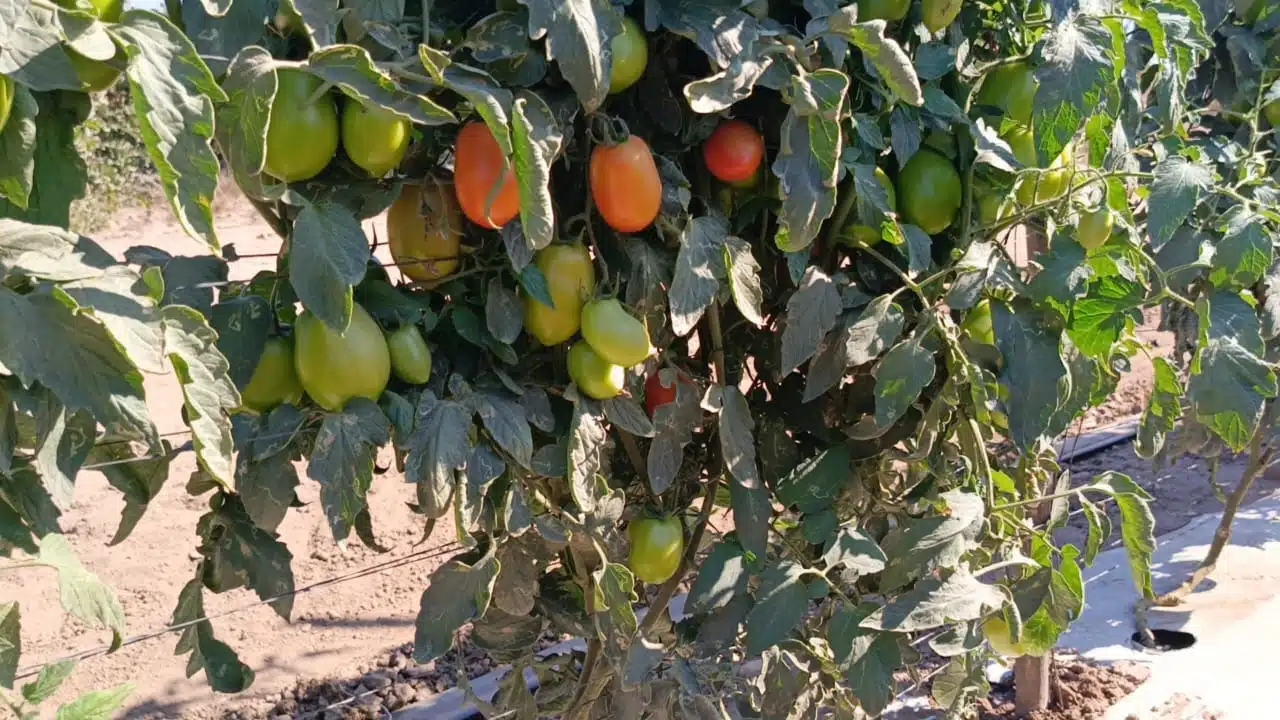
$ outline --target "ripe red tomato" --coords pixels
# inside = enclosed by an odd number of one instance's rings
[[[740,120],[729,120],[718,126],[703,146],[703,157],[709,171],[719,180],[729,183],[744,182],[754,177],[764,157],[765,149],[763,137],[754,127]]]
[[[660,209],[662,194],[662,183],[648,144],[638,136],[632,135],[618,145],[599,145],[593,150],[589,165],[589,179],[594,202],[601,216],[610,227],[621,233],[639,232],[652,224]]]
[[[677,396],[677,388],[680,383],[689,383],[689,379],[681,373],[677,375],[669,372],[671,382],[669,386],[663,383],[662,371],[656,371],[646,379],[645,390],[645,402],[649,417],[653,418],[658,408],[675,401]]]
[[[458,200],[463,212],[472,222],[485,228],[496,229],[505,225],[517,215],[520,205],[517,182],[513,170],[506,162],[501,150],[489,129],[483,122],[475,121],[467,124],[458,133],[455,150],[455,187]]]

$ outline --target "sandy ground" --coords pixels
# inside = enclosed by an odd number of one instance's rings
[[[314,590],[297,597],[292,623],[286,623],[264,606],[213,623],[219,638],[229,643],[258,674],[253,689],[239,696],[213,696],[202,676],[186,679],[183,660],[173,657],[173,634],[127,647],[113,655],[85,660],[57,699],[130,681],[138,686],[128,705],[127,717],[220,717],[232,709],[269,703],[304,680],[353,674],[412,638],[419,596],[431,571],[449,557],[444,551],[409,566]],[[194,527],[206,501],[188,496],[183,485],[196,463],[189,453],[174,461],[170,479],[130,538],[120,548],[108,548],[124,502],[98,472],[82,472],[77,480],[76,507],[64,517],[63,526],[84,564],[119,592],[131,636],[165,627],[180,587],[191,578],[196,560]],[[298,491],[306,507],[292,511],[280,530],[293,555],[297,586],[348,573],[409,553],[445,547],[454,539],[446,522],[421,546],[422,521],[406,508],[413,488],[393,471],[376,479],[370,498],[379,538],[393,550],[382,557],[356,543],[342,551],[332,541],[317,500],[317,486],[305,481]],[[30,572],[0,576],[0,598],[18,598],[23,607],[23,669],[102,645],[107,635],[64,616],[58,605],[56,579],[49,573]],[[1118,463],[1160,494],[1171,514],[1159,523],[1165,532],[1206,510],[1203,466],[1175,467],[1176,482],[1149,473],[1124,445],[1080,469],[1090,473]],[[201,254],[202,248],[179,230],[162,201],[151,209],[124,210],[93,237],[118,256],[133,245],[153,245],[174,254]],[[280,241],[239,196],[218,199],[218,230],[223,244],[234,244],[241,255],[276,252]],[[1140,411],[1151,385],[1150,360],[1139,356],[1121,383],[1116,402],[1091,413],[1083,426],[1088,429]],[[162,432],[180,430],[181,393],[173,375],[147,377],[148,401]],[[217,613],[252,604],[257,600],[248,590],[219,594],[205,593],[206,611]],[[244,279],[275,266],[272,258],[252,258],[233,263],[231,279]],[[1170,347],[1169,338],[1157,337],[1157,346]],[[375,231],[385,238],[380,221]],[[1184,496],[1191,502],[1179,510]]]

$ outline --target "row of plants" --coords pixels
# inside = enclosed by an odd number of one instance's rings
[[[1179,338],[1173,362],[1154,357],[1155,387],[1135,444],[1142,456],[1251,454],[1223,526],[1271,454],[1278,304],[1274,303],[1278,12],[1264,1],[816,0],[393,2],[378,0],[169,0],[166,14],[122,9],[119,0],[0,0],[0,550],[18,567],[56,568],[69,612],[124,634],[116,596],[76,561],[61,533],[79,472],[99,469],[126,500],[115,543],[126,542],[184,450],[200,460],[186,491],[209,498],[192,577],[176,599],[177,652],[220,693],[246,690],[254,676],[205,616],[203,595],[245,588],[290,618],[293,555],[276,534],[304,478],[316,483],[333,538],[382,550],[368,502],[378,450],[391,445],[428,530],[443,519],[464,547],[424,588],[413,650],[421,662],[441,656],[466,624],[476,645],[514,668],[485,712],[520,717],[855,717],[882,713],[930,654],[932,701],[957,718],[989,691],[983,668],[992,653],[1018,657],[1020,710],[1047,705],[1032,679],[1085,603],[1084,571],[1118,527],[1142,604],[1158,603],[1150,572],[1155,532],[1150,495],[1122,473],[1076,479],[1058,462],[1054,443],[1111,394],[1145,344],[1134,328],[1154,306]],[[72,139],[96,93],[124,85],[175,220],[209,252],[191,257],[139,245],[118,259],[66,227],[86,180]],[[278,268],[232,283],[213,217],[229,193],[242,192],[281,239]],[[0,687],[34,675],[9,701],[21,717],[55,693],[70,665],[19,671],[20,608],[0,603]],[[175,447],[150,420],[142,376],[173,371],[181,382],[190,443]],[[588,638],[580,666],[537,660],[533,646],[547,628]],[[1024,268],[1005,245],[1014,230],[1044,239],[1045,249]],[[1054,538],[1074,514],[1088,521],[1083,548]],[[363,221],[387,212],[387,239],[366,236]],[[730,533],[709,529],[717,509],[733,519]],[[677,592],[687,592],[680,621],[665,611]],[[396,261],[388,268],[372,257],[382,239]],[[750,679],[734,669],[759,656],[762,670]],[[217,188],[224,162],[237,188]],[[99,711],[124,697],[93,695]]]

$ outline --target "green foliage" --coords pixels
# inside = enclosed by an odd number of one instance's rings
[[[1112,530],[1099,502],[1115,503],[1137,593],[1152,597],[1153,498],[1122,474],[1076,486],[1055,460],[1054,441],[1109,395],[1143,343],[1134,326],[1157,305],[1179,340],[1174,359],[1156,361],[1156,386],[1137,439],[1144,457],[1272,451],[1279,323],[1275,149],[1265,103],[1277,102],[1276,12],[1245,18],[1186,2],[1118,2],[1106,14],[1036,2],[925,3],[926,24],[858,20],[859,3],[662,0],[497,3],[484,18],[473,3],[284,2],[298,17],[277,25],[267,0],[182,0],[171,17],[135,10],[108,24],[42,1],[0,0],[0,74],[15,81],[13,109],[0,134],[0,555],[56,568],[66,609],[120,637],[124,615],[114,595],[72,558],[60,527],[82,467],[100,467],[127,501],[114,542],[124,542],[166,480],[176,449],[160,440],[142,395],[141,372],[177,372],[198,469],[187,490],[213,494],[196,530],[200,554],[172,618],[185,625],[176,650],[221,693],[246,690],[254,676],[205,616],[204,595],[246,586],[288,619],[294,587],[290,551],[275,533],[295,501],[302,460],[336,540],[380,547],[368,501],[378,449],[392,444],[425,519],[450,519],[466,551],[437,570],[422,597],[414,650],[421,661],[441,656],[468,622],[477,646],[514,667],[495,702],[521,716],[624,716],[729,705],[746,718],[883,712],[922,638],[950,664],[936,676],[931,696],[954,714],[985,691],[982,622],[1005,617],[1022,648],[1048,652],[1085,605],[1083,572]],[[271,341],[292,343],[300,305],[326,332],[364,318],[368,337],[408,328],[427,337],[433,362],[425,384],[394,378],[381,394],[245,410],[240,395]],[[359,102],[415,123],[405,162],[386,178],[371,179],[340,151],[307,180],[283,183],[264,172],[274,144],[308,147],[277,99],[280,72],[305,73],[328,108]],[[545,348],[524,328],[526,303],[556,304],[537,253],[557,241],[591,249],[599,297],[621,302],[608,328],[590,326],[581,342],[618,363],[601,339],[626,325],[642,363],[605,369],[626,391],[600,402],[569,381],[563,347]],[[144,154],[181,227],[210,251],[191,258],[137,245],[120,261],[67,227],[92,228],[145,175]],[[471,169],[420,210],[421,237],[393,246],[396,262],[429,282],[407,283],[374,262],[363,226],[412,185],[448,181],[459,124],[476,120],[493,136]],[[233,283],[213,228],[220,162],[282,240],[276,271]],[[627,566],[626,523],[653,515],[678,519],[688,536],[678,571],[655,591]],[[741,188],[713,180],[701,156],[723,112],[759,130],[769,157]],[[572,692],[531,694],[519,682],[545,629],[587,636],[588,651]],[[653,225],[622,236],[606,224],[591,195],[611,186],[662,189]],[[634,87],[612,89],[613,43],[625,19],[642,25],[651,61]],[[0,605],[0,685],[17,683],[20,611]],[[516,217],[496,232],[463,221],[454,191]],[[594,152],[634,134],[655,160],[595,167]],[[1003,242],[1015,226],[1052,240],[1048,251],[1019,268]],[[103,717],[124,700],[124,690],[92,694],[61,708],[58,717]],[[71,668],[51,665],[15,692],[33,706],[51,697]],[[1083,552],[1053,536],[1074,508],[1089,524]],[[1009,97],[982,81],[1018,63],[1031,72]],[[1110,212],[1111,237],[1078,241],[1081,216]],[[88,98],[80,71],[125,72],[114,88]],[[728,669],[737,658],[760,655],[763,670],[749,686]],[[665,604],[688,580],[687,617],[672,625]],[[732,533],[709,538],[717,506],[732,515]]]

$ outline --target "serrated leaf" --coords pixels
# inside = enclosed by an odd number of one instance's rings
[[[781,504],[795,508],[803,513],[812,513],[831,506],[849,480],[851,473],[849,448],[844,445],[835,445],[802,462],[788,474],[775,482],[774,493]]]
[[[293,227],[289,269],[290,282],[304,306],[332,329],[340,333],[345,332],[351,318],[353,302],[353,287],[363,279],[370,252],[368,241],[359,219],[349,208],[334,202],[323,202],[316,204],[307,204],[299,213]]]
[[[262,47],[252,46],[239,51],[228,66],[222,87],[229,101],[217,107],[217,138],[222,152],[242,189],[255,189],[262,181],[257,177],[263,170],[266,154],[266,139],[270,113],[278,88],[275,62],[268,51]]]
[[[1234,337],[1214,337],[1202,346],[1197,353],[1187,385],[1187,394],[1196,416],[1236,452],[1242,451],[1248,444],[1261,418],[1265,399],[1277,396],[1277,382],[1274,370],[1263,360],[1244,346]]]
[[[488,432],[503,450],[513,457],[521,467],[530,468],[533,451],[533,444],[530,426],[526,416],[524,407],[517,399],[504,393],[489,391],[479,391],[466,398],[466,403],[474,408]]]
[[[789,561],[782,561],[764,571],[755,604],[746,617],[746,654],[751,655],[759,654],[786,639],[805,616],[809,606],[808,592],[803,581],[804,569],[796,563]]]
[[[601,466],[601,453],[607,439],[607,433],[604,426],[604,416],[600,404],[596,401],[581,397],[575,403],[569,430],[569,437],[567,449],[567,468],[571,494],[580,509],[589,513],[595,509],[594,480]]]
[[[701,422],[702,414],[698,388],[680,378],[678,374],[671,378],[672,371],[665,370],[668,375],[663,377],[663,370],[659,370],[660,381],[666,387],[671,387],[671,382],[675,383],[676,395],[674,401],[657,407],[653,413],[654,436],[649,448],[647,460],[649,484],[654,493],[660,495],[668,489],[676,477],[682,464],[684,447],[692,441],[692,430]]]
[[[455,496],[455,508],[459,526],[462,530],[473,531],[479,526],[485,497],[491,485],[508,470],[506,462],[488,444],[478,444],[473,448],[464,473],[459,474]]]
[[[646,27],[655,28],[660,24],[674,33],[691,40],[705,53],[713,66],[719,68],[725,67],[755,43],[761,34],[756,20],[741,9],[743,4],[735,0],[656,0],[646,4]]]
[[[1140,308],[1145,299],[1145,290],[1141,284],[1117,275],[1098,279],[1075,304],[1072,309],[1068,335],[1077,348],[1087,356],[1102,360],[1110,356],[1111,350],[1127,327],[1141,320]]]
[[[764,327],[765,321],[762,307],[764,296],[759,275],[761,268],[751,252],[750,244],[736,237],[727,237],[724,249],[724,260],[727,273],[728,284],[736,306],[743,317],[758,327]]]
[[[210,686],[215,692],[238,693],[252,685],[255,676],[253,670],[241,661],[233,649],[214,637],[212,624],[207,620],[203,602],[203,587],[198,577],[185,585],[181,591],[169,624],[185,626],[175,648],[175,654],[191,653],[186,666],[188,678],[202,669]]]
[[[49,664],[42,667],[35,681],[22,685],[22,695],[26,702],[32,705],[38,705],[56,694],[60,686],[70,675],[76,664],[74,660],[68,660]],[[0,671],[0,684],[5,684],[3,671]],[[11,679],[6,687],[12,685]]]
[[[12,689],[20,658],[21,650],[20,607],[15,600],[7,603],[0,604],[0,687]]]
[[[736,103],[750,97],[755,87],[774,66],[774,55],[758,52],[763,43],[755,46],[756,53],[735,55],[727,66],[709,76],[687,83],[682,91],[690,107],[695,113],[708,114],[723,112]]]
[[[825,548],[822,559],[829,569],[841,566],[859,575],[876,574],[886,567],[887,559],[883,551],[872,537],[852,525],[846,525],[841,527],[836,535]]]
[[[956,264],[958,275],[947,295],[947,304],[954,309],[967,309],[975,306],[981,298],[984,289],[993,288],[1009,289],[1018,292],[1024,289],[1018,272],[1003,253],[991,242],[973,242]]]
[[[36,123],[39,107],[35,98],[24,85],[16,85],[9,116],[0,134],[0,196],[22,209],[27,209],[33,183],[37,142]]]
[[[1153,251],[1159,251],[1172,237],[1194,210],[1202,194],[1208,192],[1214,180],[1214,172],[1206,167],[1175,156],[1158,163],[1153,170],[1154,177],[1148,202],[1148,230]]]
[[[446,510],[455,479],[454,474],[465,466],[471,450],[470,433],[473,411],[464,404],[451,400],[439,400],[430,390],[423,392],[419,400],[414,431],[409,440],[409,451],[405,468],[405,479],[419,484],[419,499],[422,504],[421,512],[432,518],[440,517]]]
[[[1042,268],[1028,284],[1028,291],[1035,300],[1042,302],[1050,302],[1063,312],[1078,297],[1084,294],[1086,284],[1093,273],[1087,262],[1086,250],[1064,232],[1055,233],[1048,253],[1042,253],[1036,259]]]
[[[630,569],[619,563],[605,562],[602,567],[592,573],[592,588],[594,592],[594,613],[592,617],[598,636],[604,641],[605,656],[619,662],[625,657],[632,639],[636,634],[639,624],[633,607],[637,599],[635,591],[636,580]]]
[[[235,450],[228,412],[240,406],[240,395],[228,375],[229,364],[217,347],[217,335],[209,326],[205,317],[193,309],[181,306],[168,306],[161,311],[165,351],[182,386],[185,403],[185,418],[191,430],[196,453],[202,467],[223,485],[230,485],[234,472],[233,455]]]
[[[1126,475],[1109,471],[1095,478],[1090,487],[1103,491],[1114,499],[1121,516],[1121,532],[1129,562],[1131,575],[1136,587],[1144,598],[1153,598],[1151,562],[1156,545],[1155,536],[1155,518],[1150,506],[1153,498]]]
[[[893,699],[896,692],[895,674],[903,663],[902,652],[898,637],[892,633],[872,631],[860,626],[863,620],[876,609],[873,604],[865,603],[857,607],[843,603],[832,617],[827,626],[827,639],[835,653],[835,660],[844,673],[846,683],[865,710],[877,714],[885,709]]]
[[[134,269],[123,266],[109,267],[99,276],[63,284],[62,289],[83,308],[90,308],[124,350],[130,359],[144,372],[163,373],[165,369],[162,360],[162,336],[160,318],[156,311],[157,303],[146,283]]]
[[[96,422],[84,412],[68,413],[54,395],[45,388],[33,389],[27,402],[19,404],[21,408],[35,419],[36,449],[34,468],[41,479],[53,503],[61,510],[66,511],[72,506],[75,477],[91,452],[96,439]]]
[[[198,523],[199,532],[204,540],[200,548],[208,563],[229,568],[264,602],[268,601],[274,611],[287,622],[290,618],[294,600],[294,578],[291,566],[293,556],[283,542],[271,533],[255,525],[238,498],[233,495],[227,495],[218,509],[203,516]]]
[[[1033,122],[1036,133],[1039,161],[1043,166],[1057,156],[1079,129],[1085,117],[1107,109],[1115,81],[1115,62],[1112,51],[1112,33],[1097,16],[1074,14],[1054,26],[1045,39],[1042,50],[1043,60],[1035,74],[1040,86],[1035,96]]]
[[[212,308],[209,324],[218,334],[218,347],[229,363],[228,375],[238,388],[244,388],[250,381],[266,346],[274,321],[272,309],[266,299],[258,295],[247,295],[223,300]]]
[[[117,545],[126,539],[145,513],[151,501],[157,496],[169,474],[171,462],[177,453],[164,444],[165,451],[154,457],[148,448],[141,457],[127,442],[118,441],[111,444],[101,443],[95,447],[88,459],[105,475],[109,483],[123,494],[125,502],[120,523],[109,544]]]
[[[432,126],[456,122],[454,115],[427,96],[410,92],[398,85],[393,78],[376,67],[368,51],[355,45],[335,45],[317,50],[309,56],[306,68],[308,72],[340,88],[348,97],[387,109],[418,124]]]
[[[880,543],[889,561],[886,569],[881,576],[881,587],[887,590],[899,588],[915,577],[927,574],[939,569],[956,566],[967,551],[971,549],[983,525],[983,500],[975,494],[961,491],[950,491],[941,495],[947,506],[940,514],[906,520],[902,525],[889,531]]]
[[[843,325],[826,336],[810,364],[806,379],[803,401],[808,402],[820,396],[837,384],[847,369],[873,361],[900,337],[904,323],[903,311],[891,295],[882,295],[869,302],[858,315],[846,313]]]
[[[792,77],[793,106],[781,125],[779,150],[772,165],[772,173],[779,178],[782,206],[778,214],[779,228],[775,241],[782,251],[793,252],[805,249],[816,239],[822,224],[834,211],[836,199],[836,184],[844,141],[840,122],[849,81],[847,76],[835,70],[819,70],[802,77]]]
[[[1166,358],[1154,357],[1152,360],[1154,380],[1150,398],[1141,418],[1135,442],[1135,450],[1139,456],[1145,459],[1152,459],[1159,454],[1163,447],[1166,437],[1176,429],[1177,421],[1182,417],[1182,404],[1183,390],[1177,371]]]
[[[850,41],[861,50],[865,59],[870,62],[890,90],[908,104],[919,107],[925,101],[917,74],[909,56],[894,39],[885,37],[886,24],[885,20],[874,20],[867,22],[855,23],[845,28],[841,28]],[[834,22],[833,29],[837,29]]]
[[[1043,438],[1062,399],[1070,390],[1068,370],[1062,359],[1060,335],[1040,322],[1040,318],[1032,310],[1019,306],[1016,312],[1001,302],[992,301],[991,306],[994,331],[998,346],[1005,363],[1000,376],[1001,383],[1008,388],[1010,396],[1006,405],[1011,439],[1023,450],[1029,451]]]
[[[944,579],[937,577],[924,577],[914,588],[894,598],[860,623],[862,628],[904,633],[926,630],[954,622],[978,619],[1003,603],[1004,595],[993,586],[982,583],[966,572],[956,571]]]
[[[97,576],[85,569],[78,560],[65,537],[59,534],[48,534],[41,539],[38,560],[56,569],[59,582],[60,601],[63,608],[76,617],[91,624],[103,626],[111,630],[114,638],[113,645],[119,643],[125,628],[125,619],[123,610],[113,590],[99,580]]]
[[[924,345],[929,336],[927,332],[917,331],[914,336],[898,344],[888,351],[874,370],[876,407],[875,416],[876,425],[881,428],[889,428],[909,410],[921,393],[933,380],[936,370],[936,362],[933,351]]]
[[[187,36],[160,14],[130,10],[110,32],[121,41],[129,58],[128,73],[135,112],[150,157],[157,169],[175,217],[186,232],[216,251],[219,247],[212,216],[213,197],[218,184],[219,164],[212,148],[215,103],[227,102],[227,97]]]
[[[421,597],[420,608],[417,618],[414,645],[414,659],[421,664],[439,657],[452,648],[453,633],[464,624],[483,615],[488,606],[500,565],[495,555],[490,552],[470,565],[458,559],[452,560],[434,572]]]
[[[722,389],[723,406],[719,415],[719,433],[721,453],[730,475],[730,492],[735,528],[743,548],[761,560],[766,557],[768,529],[772,511],[768,489],[764,485],[758,470],[753,432],[754,422],[747,400],[736,387],[726,387]]]
[[[720,540],[698,568],[698,574],[693,583],[686,598],[685,611],[690,614],[706,613],[724,606],[735,598],[746,594],[750,575],[746,567],[746,559],[741,547],[733,540]]]
[[[799,288],[788,301],[786,326],[782,334],[781,362],[778,373],[779,377],[785,377],[807,360],[816,352],[826,333],[834,327],[842,310],[842,302],[833,280],[817,266],[810,266],[806,271]]]
[[[1249,288],[1256,284],[1271,267],[1273,259],[1272,241],[1258,217],[1244,213],[1237,213],[1230,220],[1214,254],[1209,273],[1209,280],[1217,287],[1231,286]]]
[[[343,412],[327,414],[317,433],[307,470],[307,476],[321,484],[321,503],[335,540],[341,542],[347,538],[359,514],[367,508],[367,494],[372,482],[374,460],[378,448],[390,441],[390,424],[379,408],[366,398],[356,398],[347,404]],[[406,465],[406,476],[412,478],[410,467]],[[413,450],[410,450],[410,466],[413,462]]]
[[[131,684],[125,684],[109,690],[88,692],[73,701],[58,708],[55,720],[109,720],[115,716],[120,706],[135,691],[135,686]]]
[[[693,218],[681,233],[680,244],[668,298],[673,331],[679,336],[685,336],[694,328],[714,299],[720,287],[718,265],[723,262],[726,244],[730,239],[727,222],[723,217],[713,215]]]
[[[562,131],[553,111],[539,95],[527,90],[519,90],[512,104],[511,119],[513,147],[512,161],[519,189],[521,225],[527,241],[535,250],[548,246],[555,235],[555,215],[550,190],[550,167],[559,153],[564,141]],[[573,0],[573,2],[594,3],[601,0]]]
[[[281,452],[260,460],[246,458],[244,453],[240,454],[235,476],[235,489],[242,499],[247,513],[257,526],[268,532],[275,532],[285,517],[289,508],[296,502],[296,491],[299,481],[296,468],[289,453]]]
[[[547,57],[556,62],[562,74],[572,87],[588,113],[593,112],[602,104],[608,93],[611,69],[610,40],[622,31],[621,18],[611,4],[604,0],[522,0],[529,11],[528,36],[535,41],[545,37]]]

